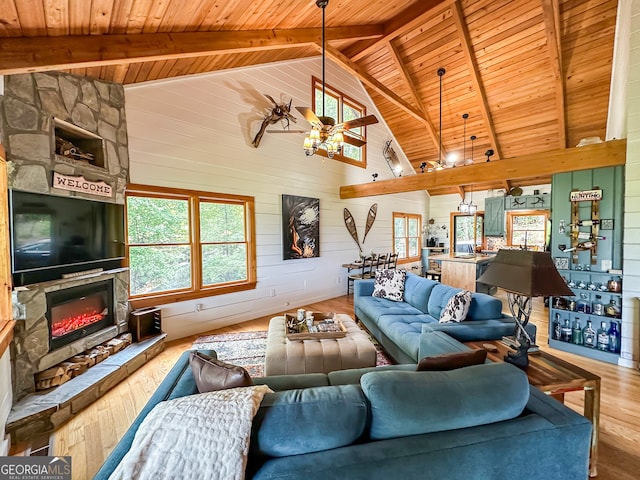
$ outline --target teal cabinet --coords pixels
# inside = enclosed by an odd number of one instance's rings
[[[485,198],[485,230],[484,232],[485,236],[504,236],[505,201],[506,197]]]
[[[533,195],[513,196],[505,197],[505,210],[541,210],[550,209],[551,205],[551,196],[547,194],[539,194],[537,195]]]

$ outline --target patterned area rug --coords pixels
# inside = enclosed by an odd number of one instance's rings
[[[245,332],[202,336],[197,338],[191,349],[210,349],[216,351],[218,359],[233,364],[243,366],[249,373],[253,377],[259,377],[264,375],[264,362],[266,347],[266,343],[267,331],[256,331],[252,332]],[[378,344],[374,341],[377,353],[377,366],[388,365],[394,363],[386,354]]]

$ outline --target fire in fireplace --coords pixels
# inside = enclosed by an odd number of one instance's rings
[[[50,352],[85,336],[114,324],[113,303],[113,284],[111,279],[105,281],[93,283],[47,293],[47,318],[49,322],[50,340]]]

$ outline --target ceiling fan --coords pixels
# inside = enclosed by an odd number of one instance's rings
[[[332,157],[334,153],[341,153],[343,142],[360,148],[366,143],[363,136],[351,130],[379,122],[375,115],[370,115],[338,123],[335,119],[324,114],[325,101],[325,9],[330,0],[316,0],[316,5],[322,9],[322,115],[318,116],[310,107],[295,107],[313,127],[305,139],[304,146],[307,156],[313,155],[321,147],[326,149],[329,157]]]

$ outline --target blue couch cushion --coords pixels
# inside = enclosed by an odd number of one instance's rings
[[[388,371],[367,373],[361,377],[361,388],[371,404],[371,415],[370,438],[377,440],[470,427],[508,420],[521,414],[529,399],[529,386],[526,374],[514,366],[507,363],[492,363],[443,372],[408,372]]]
[[[432,290],[438,283],[436,281],[424,278],[411,273],[407,273],[405,282],[404,301],[408,303],[419,310],[424,313],[428,313],[428,304],[430,295]]]
[[[484,320],[500,318],[502,315],[502,302],[498,299],[486,294],[478,293],[473,293],[471,303],[465,320]],[[439,320],[441,312],[451,297],[463,289],[442,284],[438,284],[433,287],[429,296],[427,308],[426,312]]]
[[[359,385],[342,385],[283,391],[265,395],[258,411],[253,421],[250,447],[252,455],[281,457],[321,451],[349,445],[362,436],[366,427],[368,415],[368,404]]]
[[[358,308],[356,312],[359,316],[360,312],[376,322],[381,315],[418,315],[424,313],[416,308],[405,302],[396,302],[382,298],[364,296],[366,297],[358,297]]]
[[[443,308],[444,308],[451,297],[463,289],[442,284],[434,286],[429,297],[427,311],[433,318],[439,319]]]
[[[502,301],[487,294],[479,293],[473,293],[471,302],[467,317],[468,320],[482,320],[499,319],[502,315]]]
[[[378,320],[378,328],[396,345],[409,356],[418,359],[418,354],[420,338],[424,323],[430,323],[431,316],[424,315],[382,315]]]

